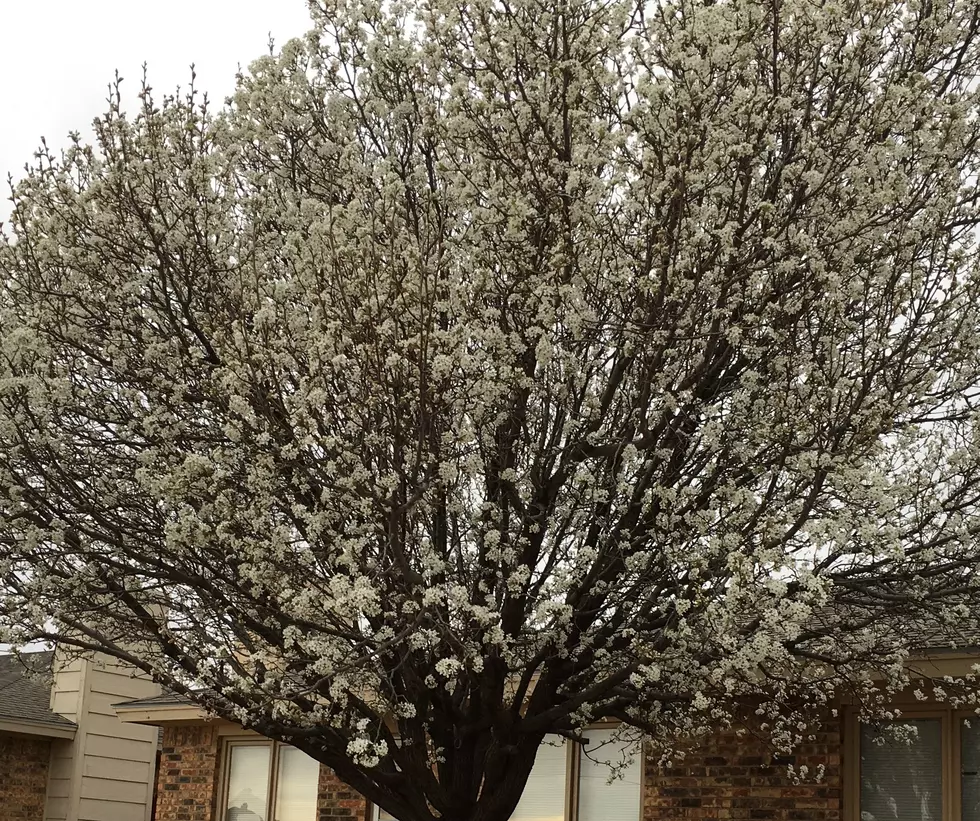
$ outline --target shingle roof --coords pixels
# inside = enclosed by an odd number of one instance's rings
[[[948,653],[980,654],[980,614],[973,613],[957,621],[948,621],[935,614],[922,612],[910,617],[898,613],[889,617],[881,612],[881,603],[864,604],[851,602],[846,607],[839,605],[818,609],[813,620],[813,629],[818,632],[826,631],[833,636],[834,630],[843,627],[844,634],[850,632],[847,628],[848,623],[867,625],[865,629],[873,630],[878,637],[899,647],[907,647],[914,658],[922,654],[929,656]]]
[[[68,727],[74,727],[75,723],[52,711],[49,706],[51,690],[51,671],[53,659],[53,650],[13,655],[0,655],[0,719],[11,719],[25,722]]]
[[[184,704],[189,705],[194,703],[186,696],[167,693],[166,692],[156,696],[126,701],[113,704],[113,707],[135,708],[147,706],[179,705]]]

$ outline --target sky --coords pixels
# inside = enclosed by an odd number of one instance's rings
[[[237,68],[266,52],[270,34],[278,45],[305,32],[309,26],[305,0],[169,0],[165,3],[139,0],[0,0],[0,222],[9,215],[6,179],[9,172],[18,178],[44,135],[53,150],[67,145],[67,132],[74,130],[90,136],[90,122],[106,109],[107,87],[118,68],[131,109],[141,82],[142,64],[147,62],[149,83],[160,95],[188,84],[191,63],[196,64],[197,86],[217,103],[232,92]]]

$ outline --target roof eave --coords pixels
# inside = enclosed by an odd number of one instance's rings
[[[980,656],[975,648],[954,650],[934,650],[918,653],[906,662],[906,668],[911,672],[928,678],[948,676],[961,677],[976,674],[980,663]]]
[[[0,717],[0,732],[21,735],[38,736],[50,738],[69,739],[74,738],[77,728],[66,724],[24,720],[5,717]]]
[[[197,705],[184,702],[155,705],[145,705],[124,703],[112,705],[119,720],[125,723],[130,723],[155,726],[182,724],[193,724],[216,720]]]

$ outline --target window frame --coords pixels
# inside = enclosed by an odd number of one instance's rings
[[[581,771],[582,745],[577,743],[568,744],[570,756],[569,766],[566,775],[566,812],[565,821],[579,821],[579,796],[581,781]],[[636,758],[639,766],[638,799],[638,808],[637,821],[643,821],[644,815],[644,798],[646,794],[646,767],[645,746],[642,740]],[[593,723],[582,732],[586,739],[590,730],[605,730],[614,729],[621,726],[620,722],[606,722]]]
[[[905,708],[900,704],[893,705],[901,712],[896,721],[908,719],[939,719],[941,723],[942,785],[942,821],[961,821],[962,815],[962,762],[961,749],[962,739],[961,728],[963,719],[980,720],[975,711],[955,709],[947,707],[923,705],[919,703]],[[843,719],[843,734],[841,771],[842,781],[843,821],[860,821],[861,762],[860,749],[861,726],[856,709],[846,708]]]
[[[237,747],[259,747],[270,748],[267,803],[265,811],[265,821],[274,821],[275,808],[278,789],[279,758],[281,749],[293,747],[288,744],[252,734],[224,735],[221,740],[219,770],[220,768],[220,789],[216,792],[218,805],[216,809],[218,817],[215,821],[223,821],[227,810],[228,795],[230,790],[231,750]],[[318,775],[317,800],[319,802],[319,777]],[[317,821],[318,813],[310,821]],[[323,766],[318,763],[318,769]]]
[[[582,750],[580,744],[565,739],[566,754],[563,821],[578,821]],[[644,809],[643,803],[646,787],[646,771],[643,746],[637,754],[640,769],[638,813],[636,821],[642,821]],[[602,730],[613,729],[619,726],[619,722],[596,722],[582,732],[587,739],[589,730]],[[367,821],[380,821],[380,808],[373,802],[368,801]]]

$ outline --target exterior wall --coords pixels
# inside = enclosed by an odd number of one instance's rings
[[[67,661],[56,660],[51,700],[53,710],[76,722],[78,729],[73,740],[53,744],[51,752],[51,763],[45,821],[148,821],[152,807],[154,774],[158,734],[157,728],[119,722],[111,705],[125,700],[157,695],[159,687],[146,679],[134,677],[133,670],[105,657]]]
[[[48,774],[47,797],[44,817],[45,821],[60,821],[68,817],[70,799],[72,784],[74,748],[74,740],[57,739],[51,743],[51,754]]]
[[[824,774],[819,781],[795,783],[787,776],[786,762],[772,763],[764,742],[749,734],[740,736],[733,731],[719,734],[700,743],[675,767],[660,769],[655,759],[648,757],[645,767],[645,788],[643,802],[643,821],[665,821],[715,819],[719,821],[767,820],[776,821],[840,821],[842,816],[841,763],[841,723],[836,721],[826,724],[812,742],[799,748],[790,761],[798,769],[805,764],[811,773],[823,766]]]
[[[678,766],[661,770],[651,756],[645,763],[642,821],[841,821],[841,735],[839,721],[826,726],[811,743],[800,747],[792,762],[797,768],[806,765],[812,771],[822,765],[825,774],[819,782],[794,784],[787,775],[785,763],[772,764],[762,741],[750,735],[738,736],[733,730],[702,741]],[[201,725],[166,728],[159,777],[156,821],[224,821],[214,813],[220,776],[220,737],[217,728]],[[320,766],[318,821],[367,821],[367,802],[325,767]]]
[[[366,821],[367,811],[367,802],[364,798],[336,776],[330,768],[320,765],[318,808],[319,814],[317,821]]]
[[[220,737],[216,727],[196,725],[168,727],[164,729],[162,754],[158,778],[158,794],[155,821],[222,821],[216,812],[220,774]],[[334,775],[330,769],[321,765],[319,774],[318,821],[366,821],[367,803],[362,797]]]
[[[42,821],[44,810],[51,741],[45,738],[36,739],[0,733],[0,818],[4,821]]]
[[[74,770],[75,740],[57,740],[52,743],[46,808],[44,817],[46,821],[61,821],[68,818]],[[83,686],[82,665],[80,661],[65,664],[56,654],[51,695],[51,710],[75,721],[82,711],[83,705],[82,690]]]
[[[213,725],[166,727],[163,732],[163,744],[157,784],[157,803],[155,821],[215,821],[214,816],[219,768],[219,739],[217,730]]]

